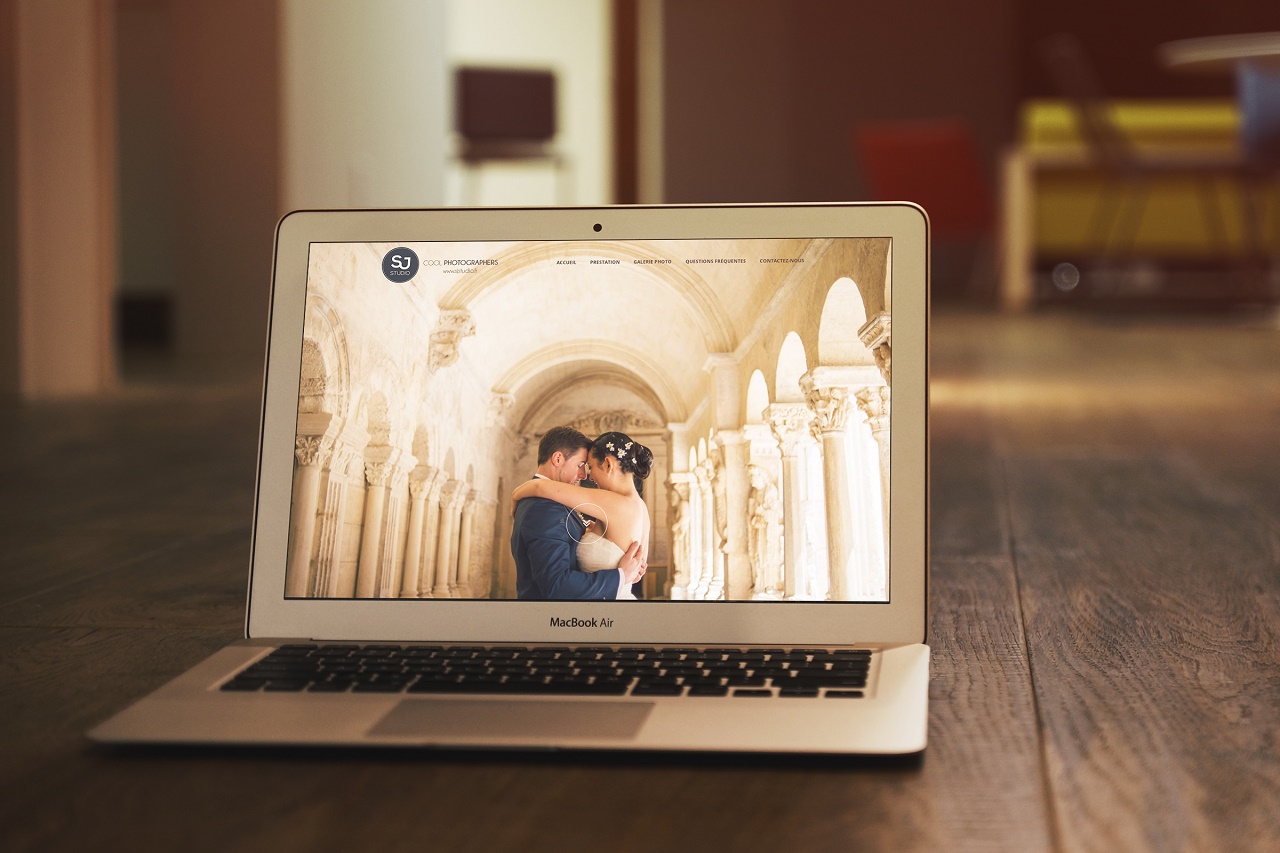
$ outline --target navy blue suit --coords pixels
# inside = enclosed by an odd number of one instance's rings
[[[579,570],[575,548],[586,529],[576,514],[557,502],[542,498],[526,498],[517,503],[510,545],[517,569],[517,594],[519,600],[616,600],[620,577],[615,569],[590,573]]]

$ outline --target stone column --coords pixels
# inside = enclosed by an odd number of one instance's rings
[[[350,449],[337,444],[328,467],[328,482],[318,520],[318,544],[312,593],[315,597],[332,597],[340,595],[340,566],[342,551],[347,492],[346,470],[354,455]]]
[[[397,472],[394,462],[398,452],[388,447],[375,447],[366,451],[365,476],[367,485],[359,561],[357,572],[356,598],[372,598],[378,596],[383,547],[392,543],[384,543],[385,515],[388,487]]]
[[[790,599],[808,592],[802,582],[802,571],[804,567],[804,531],[802,482],[803,450],[810,438],[809,429],[813,414],[806,404],[785,403],[772,405],[765,410],[765,417],[780,447],[782,456],[783,487],[784,598]]]
[[[700,555],[698,578],[694,590],[693,597],[703,601],[711,598],[712,584],[715,575],[718,554],[715,545],[716,538],[710,464],[704,461],[695,468],[695,485],[698,490],[700,510],[699,525],[699,541],[695,543]]]
[[[691,474],[672,472],[668,482],[668,493],[671,512],[670,553],[671,567],[671,580],[667,593],[671,600],[684,600],[690,598],[691,537],[692,523],[690,502]]]
[[[457,567],[457,580],[452,597],[473,598],[469,583],[469,573],[472,543],[474,513],[476,508],[477,494],[476,490],[466,490],[460,517],[460,526]]]
[[[722,449],[726,523],[725,559],[726,565],[726,597],[731,600],[746,600],[752,596],[753,576],[749,547],[749,508],[750,484],[748,474],[749,446],[742,432],[737,430],[720,430],[716,438]]]
[[[890,431],[891,397],[890,387],[885,386],[863,388],[855,393],[859,408],[864,412],[879,451],[881,482],[881,498],[884,522],[886,556],[890,550],[889,529],[890,505]]]
[[[439,469],[429,469],[429,479],[424,479],[424,495],[423,528],[420,547],[421,561],[418,585],[415,597],[420,599],[432,597],[438,545],[440,514],[440,495],[448,477]]]
[[[307,597],[311,592],[310,573],[319,499],[319,489],[322,469],[327,463],[332,451],[332,442],[327,435],[298,435],[295,441],[295,455],[297,463],[294,471],[289,541],[290,551],[286,569],[286,597]]]
[[[456,549],[458,526],[458,513],[456,512],[459,494],[465,485],[457,480],[450,480],[445,484],[440,497],[440,517],[437,542],[435,574],[435,581],[432,591],[432,598],[450,598],[450,589],[456,576]]]
[[[409,518],[402,581],[399,598],[417,598],[421,571],[422,537],[426,494],[430,469],[422,466],[411,475],[409,482]]]
[[[820,435],[823,448],[823,472],[830,588],[829,597],[835,600],[851,600],[856,597],[856,586],[854,551],[860,545],[855,539],[851,516],[853,504],[849,477],[848,434],[849,421],[854,408],[854,401],[849,388],[838,386],[819,387],[811,375],[806,375],[800,382],[816,415],[815,423]]]
[[[398,493],[407,485],[401,474],[388,482],[388,495],[384,512],[383,547],[378,575],[379,581],[377,598],[393,598],[398,597],[403,561],[404,538],[398,534],[402,501]]]

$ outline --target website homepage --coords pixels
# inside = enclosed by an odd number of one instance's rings
[[[830,602],[888,600],[890,392],[890,240],[884,237],[768,240],[312,244],[309,257],[285,596],[291,598]]]

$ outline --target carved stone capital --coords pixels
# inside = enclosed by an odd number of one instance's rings
[[[424,465],[420,465],[410,473],[409,482],[409,489],[411,497],[416,500],[420,498],[424,499],[428,497],[436,486],[436,481],[442,473],[437,469]]]
[[[764,412],[764,419],[771,429],[781,449],[783,456],[797,456],[808,442],[810,437],[810,424],[814,417],[814,413],[807,404],[791,403],[770,405]]]
[[[371,486],[381,487],[391,484],[398,474],[398,466],[388,462],[377,462],[365,461],[365,481]]]
[[[882,345],[888,345],[891,341],[891,317],[889,313],[882,311],[870,318],[858,331],[859,340],[869,349],[873,350]]]
[[[448,479],[442,485],[439,494],[439,504],[444,511],[452,511],[457,508],[465,497],[467,489],[465,482],[454,479]]]
[[[888,428],[891,408],[891,393],[888,386],[877,386],[860,389],[856,393],[856,397],[859,407],[865,414],[873,433]]]
[[[431,333],[428,357],[428,369],[432,374],[455,363],[459,357],[459,344],[463,338],[475,334],[476,330],[474,321],[467,310],[445,310],[440,312],[436,327]]]
[[[363,460],[365,479],[370,486],[386,486],[393,483],[403,472],[400,464],[402,454],[399,449],[383,445],[366,448]]]
[[[891,319],[888,312],[880,312],[868,320],[858,331],[859,339],[872,353],[876,363],[886,383],[891,383]]]
[[[332,450],[332,440],[326,436],[312,435],[300,435],[295,438],[295,456],[299,465],[306,466],[324,465],[328,463]]]
[[[843,433],[848,427],[850,418],[855,408],[855,401],[849,388],[840,386],[820,387],[811,385],[806,390],[810,406],[815,414],[814,423],[818,435]]]

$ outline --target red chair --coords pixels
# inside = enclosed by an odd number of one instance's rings
[[[853,128],[852,142],[868,190],[874,200],[915,202],[924,207],[929,216],[934,244],[958,244],[975,249],[969,284],[970,296],[988,298],[994,293],[993,246],[995,208],[969,124],[961,119],[944,119],[866,123]]]

